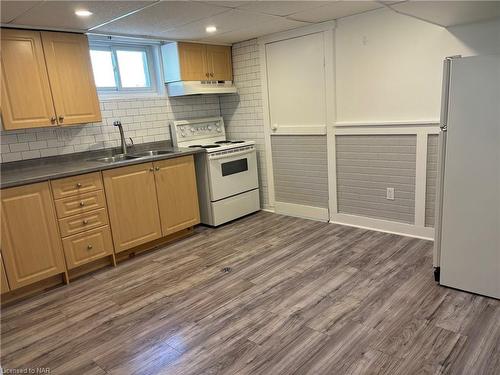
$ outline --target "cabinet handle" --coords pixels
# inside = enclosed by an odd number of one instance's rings
[[[77,188],[81,188],[82,186],[82,184],[81,183],[77,183],[76,186]]]
[[[58,119],[59,117],[59,121],[61,121],[61,123],[64,119],[65,118],[64,115],[59,115]]]
[[[214,75],[214,73],[210,73],[210,77],[213,77]]]
[[[209,73],[204,74],[207,76],[205,77],[209,77]]]
[[[84,225],[88,224],[88,220],[86,219],[85,218],[82,222]]]
[[[80,205],[82,208],[85,204],[82,200],[79,205]]]
[[[88,244],[87,247],[88,250],[90,250],[94,247],[90,244]]]
[[[53,124],[56,120],[56,117],[54,116],[53,115],[50,119],[50,120]]]
[[[155,171],[159,171],[160,169],[160,167],[155,167]]]
[[[152,166],[150,169],[149,167],[149,171],[153,172],[154,170]]]

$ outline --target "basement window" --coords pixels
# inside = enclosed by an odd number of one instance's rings
[[[100,95],[127,94],[145,94],[158,92],[158,86],[156,81],[158,66],[156,56],[158,47],[154,45],[143,45],[135,43],[126,43],[106,41],[99,40],[94,42],[91,39],[90,46],[90,54],[95,82],[98,91]]]

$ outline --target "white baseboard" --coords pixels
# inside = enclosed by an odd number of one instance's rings
[[[434,241],[434,228],[426,227],[420,227],[413,225],[385,220],[371,218],[339,213],[337,213],[332,215],[330,222],[337,224],[351,226],[366,229],[401,235]]]
[[[274,208],[261,208],[261,211],[269,212],[274,213],[275,213],[275,212]]]
[[[327,208],[323,208],[304,205],[282,202],[276,201],[274,207],[274,213],[298,217],[320,221],[329,222],[329,211]]]

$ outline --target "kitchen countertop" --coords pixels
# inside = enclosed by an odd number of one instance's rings
[[[136,153],[154,150],[160,150],[173,151],[168,154],[131,159],[113,163],[98,162],[94,159],[115,155],[121,152],[119,148],[106,149],[35,159],[5,163],[1,164],[1,172],[0,189],[17,186],[87,173],[111,169],[154,161],[167,159],[204,152],[202,148],[174,148],[169,141],[146,143],[128,147],[128,154]]]

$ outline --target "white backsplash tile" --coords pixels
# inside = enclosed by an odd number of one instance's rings
[[[119,131],[112,125],[115,120],[120,120],[123,125],[127,139],[131,137],[136,144],[170,139],[169,122],[178,119],[220,115],[219,100],[216,95],[177,98],[159,97],[129,99],[103,99],[100,104],[102,117],[102,121],[98,123],[85,124],[58,128],[46,128],[26,129],[11,131],[0,130],[1,146],[1,162],[8,162],[105,148],[118,146],[120,142]]]

